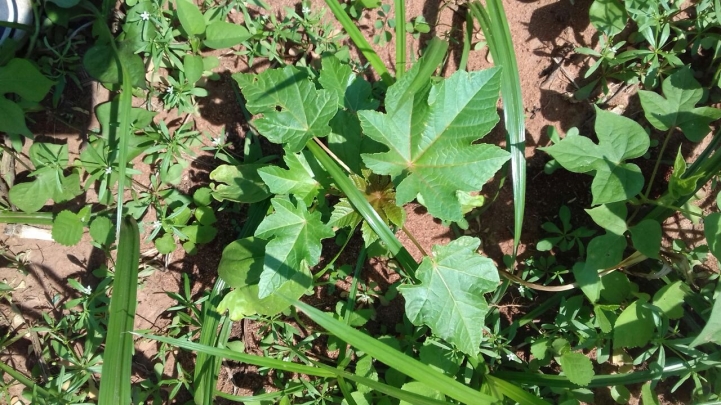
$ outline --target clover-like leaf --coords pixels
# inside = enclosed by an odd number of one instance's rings
[[[648,135],[639,124],[628,118],[609,112],[604,111],[596,107],[596,115],[595,128],[599,141],[598,145],[594,144],[589,138],[581,136],[566,137],[559,142],[549,147],[540,148],[548,153],[567,170],[577,173],[586,173],[593,172],[595,176],[591,186],[594,205],[603,204],[626,200],[638,194],[643,188],[644,178],[639,167],[631,163],[625,163],[625,160],[636,158],[646,153],[650,143]]]
[[[405,299],[406,316],[417,326],[426,325],[430,327],[434,334],[453,344],[466,354],[474,356],[479,352],[483,333],[482,327],[488,306],[482,294],[495,290],[499,282],[498,270],[490,259],[480,256],[476,251],[480,244],[478,238],[462,237],[444,246],[433,246],[433,257],[425,257],[415,274],[420,281],[420,285],[403,285],[399,287]]]
[[[305,277],[298,279],[298,272],[304,272],[306,268],[317,264],[320,258],[321,248],[321,240],[334,236],[332,228],[322,222],[320,212],[309,213],[302,199],[295,205],[287,199],[275,198],[270,201],[276,211],[264,219],[255,231],[255,236],[262,239],[268,240],[264,262],[264,268],[259,280],[259,298],[265,298],[289,282],[300,283],[307,288],[311,285],[311,277]]]
[[[416,94],[408,94],[420,69],[417,64],[404,77],[389,88],[386,99],[386,113],[363,111],[358,112],[362,127],[366,135],[388,147],[388,152],[362,155],[365,165],[376,173],[391,175],[396,183],[398,204],[404,204],[420,196],[431,215],[444,220],[460,222],[463,217],[456,191],[478,191],[492,177],[509,158],[509,154],[497,146],[474,143],[492,129],[499,120],[496,110],[500,81],[500,70],[496,68],[472,72],[460,71],[428,90],[426,86]]]
[[[63,210],[53,220],[52,234],[53,240],[62,245],[67,246],[72,246],[77,244],[82,239],[84,225],[81,219],[77,214],[67,210]]]
[[[335,92],[328,90],[317,90],[306,74],[291,65],[281,69],[269,69],[258,75],[237,73],[232,76],[238,83],[247,101],[246,107],[252,114],[262,114],[262,117],[254,120],[254,124],[260,133],[274,143],[283,144],[289,152],[299,152],[312,137],[326,137],[331,130],[328,124],[338,110],[338,97]]]
[[[677,127],[683,132],[688,139],[694,142],[700,142],[710,131],[709,124],[715,120],[721,118],[721,109],[709,107],[694,107],[703,97],[703,89],[699,83],[694,77],[690,68],[683,67],[664,80],[662,84],[663,96],[654,92],[641,90],[638,93],[647,120],[657,129],[664,131]]]

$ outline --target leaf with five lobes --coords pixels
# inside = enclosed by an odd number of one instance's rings
[[[256,237],[268,240],[264,262],[264,268],[259,280],[259,298],[264,298],[272,294],[288,282],[299,283],[307,288],[311,285],[312,277],[303,277],[298,280],[297,273],[302,272],[308,267],[316,265],[320,259],[321,247],[321,240],[335,235],[331,227],[322,223],[320,212],[309,213],[303,200],[298,201],[296,205],[285,199],[275,198],[270,201],[276,211],[264,219],[255,232]]]
[[[467,355],[474,356],[478,354],[483,335],[483,324],[488,306],[482,294],[495,290],[499,282],[498,271],[491,260],[480,255],[476,251],[480,244],[479,239],[464,236],[444,246],[434,245],[432,256],[424,258],[416,273],[420,285],[401,285],[398,290],[404,295],[407,316],[416,326],[425,325],[429,326],[434,334],[453,344]]]
[[[625,347],[629,348],[638,347],[642,347],[649,342],[655,330],[655,324],[652,311],[648,308],[645,300],[639,299],[628,306],[619,316],[616,321],[614,326],[613,345],[614,349]]]
[[[650,258],[658,259],[661,246],[662,232],[661,224],[654,220],[650,219],[646,219],[631,227],[630,231],[634,248],[644,255]]]
[[[589,138],[582,136],[567,137],[552,146],[540,149],[546,151],[560,164],[569,171],[577,173],[595,172],[592,186],[593,204],[595,205],[627,200],[641,192],[645,180],[638,166],[623,161],[639,157],[646,153],[650,143],[648,135],[639,124],[628,118],[609,112],[604,111],[596,107],[595,130],[599,140],[599,145],[594,144]]]
[[[236,202],[253,203],[261,201],[271,196],[266,186],[263,182],[258,172],[265,165],[253,164],[244,164],[240,165],[220,165],[210,173],[210,179],[221,184],[211,183],[212,195],[218,201],[228,200]]]
[[[560,356],[560,362],[561,368],[566,376],[571,382],[580,386],[586,386],[591,382],[594,375],[593,365],[590,359],[582,353],[571,352],[569,351]]]
[[[55,218],[53,222],[52,233],[53,240],[64,246],[72,246],[77,244],[82,239],[84,225],[80,217],[76,214],[67,210],[63,210]]]
[[[307,205],[311,205],[314,199],[318,194],[320,187],[319,182],[315,180],[315,175],[303,153],[296,153],[294,154],[285,154],[284,160],[289,168],[287,170],[277,166],[268,166],[258,169],[258,174],[264,181],[271,193],[278,194],[292,194],[303,200]]]
[[[646,118],[656,129],[664,131],[677,127],[681,130],[690,141],[697,142],[701,141],[710,131],[709,124],[721,117],[721,110],[710,107],[694,107],[703,97],[703,89],[693,76],[692,70],[688,67],[683,67],[664,80],[662,84],[663,96],[651,91],[638,90],[639,96]]]
[[[356,174],[360,174],[362,167],[361,154],[383,152],[384,146],[363,134],[357,111],[362,110],[374,110],[378,108],[379,102],[372,98],[372,87],[369,83],[356,75],[348,65],[342,63],[335,57],[327,57],[322,60],[322,69],[318,80],[324,89],[332,91],[337,95],[339,110],[329,123],[332,130],[327,139],[328,148]]]
[[[291,65],[281,69],[269,69],[258,75],[246,74],[234,74],[233,78],[237,81],[247,102],[246,107],[252,114],[263,114],[262,118],[255,119],[254,124],[260,133],[274,143],[283,144],[288,152],[299,152],[312,137],[326,137],[331,131],[329,122],[337,112],[338,106],[337,94],[328,90],[317,90],[306,74]]]
[[[599,299],[602,284],[598,275],[598,271],[608,268],[617,264],[622,260],[624,251],[626,247],[626,241],[623,235],[618,235],[611,233],[595,237],[588,244],[586,261],[580,273],[574,265],[574,274],[577,276],[582,273],[585,281],[581,286],[582,290],[588,297],[591,302],[595,302]],[[578,280],[580,284],[582,280]]]
[[[663,314],[667,316],[670,319],[679,319],[683,317],[683,305],[685,297],[690,291],[689,287],[684,282],[680,280],[663,287],[656,292],[653,297],[653,305],[659,308]]]
[[[356,112],[362,110],[376,110],[379,105],[379,101],[372,98],[372,88],[369,82],[357,76],[349,65],[341,63],[339,59],[334,56],[322,58],[322,67],[318,81],[322,85],[324,89],[332,91],[336,94],[339,108],[346,108],[352,112]]]
[[[232,320],[239,320],[246,316],[261,315],[272,316],[288,308],[290,304],[286,299],[279,297],[282,295],[290,298],[297,299],[307,290],[307,283],[297,282],[284,283],[276,292],[262,299],[258,297],[259,290],[258,286],[263,268],[263,262],[267,242],[261,239],[251,237],[232,242],[223,251],[221,260],[218,267],[219,276],[234,290],[227,294],[218,306],[218,311],[222,313],[227,309]],[[307,269],[296,274],[299,279],[312,277],[309,271]]]
[[[390,148],[387,152],[361,155],[365,164],[376,173],[391,175],[397,184],[397,204],[404,204],[420,196],[426,204],[430,214],[440,219],[457,222],[463,219],[461,204],[456,196],[457,191],[477,191],[494,175],[509,158],[509,153],[493,145],[473,143],[488,133],[500,119],[496,111],[500,82],[500,70],[496,68],[473,72],[458,71],[449,78],[432,87],[426,99],[424,90],[409,97],[405,94],[413,84],[420,68],[416,65],[388,90],[386,101],[387,114],[371,111],[360,111],[359,116],[364,134]]]

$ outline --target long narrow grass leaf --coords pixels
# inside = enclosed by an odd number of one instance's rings
[[[526,171],[525,152],[525,116],[519,74],[509,27],[501,0],[487,0],[488,12],[478,0],[470,4],[472,12],[479,22],[488,42],[489,49],[495,64],[502,67],[501,95],[504,112],[504,121],[507,132],[507,142],[511,157],[511,170],[514,204],[514,244],[513,255],[515,259],[521,236],[525,206]]]
[[[396,79],[400,79],[406,71],[406,28],[405,23],[406,19],[405,0],[394,0],[395,8],[395,31],[396,39],[395,43],[396,47]]]
[[[112,294],[109,307],[109,316],[102,370],[102,377],[99,392],[99,405],[131,404],[131,388],[130,383],[134,342],[132,334],[137,303],[137,285],[140,250],[140,237],[137,223],[131,216],[123,218],[121,224]]]
[[[335,377],[335,373],[315,367],[271,358],[241,353],[227,349],[214,347],[182,339],[171,338],[162,336],[140,333],[136,333],[137,336],[168,344],[186,350],[199,352],[218,357],[237,361],[261,367],[265,367],[290,372],[322,377]]]
[[[532,405],[549,405],[551,404],[511,383],[489,375],[486,376],[487,380],[497,392],[518,403]]]
[[[39,212],[33,213],[28,213],[17,211],[0,211],[0,223],[11,224],[45,225],[53,225],[53,218],[52,213]]]
[[[593,377],[587,387],[592,388],[643,383],[647,381],[662,379],[672,376],[686,373],[690,370],[697,372],[721,366],[721,352],[717,352],[702,358],[698,358],[690,360],[682,360],[677,358],[667,359],[664,367],[657,370],[646,370],[623,374],[598,375]],[[578,386],[571,382],[566,376],[556,375],[548,375],[537,373],[500,371],[493,373],[493,376],[508,381],[512,381],[516,383],[558,388],[577,388]]]
[[[337,0],[325,0],[327,5],[338,21],[350,37],[353,42],[370,64],[375,71],[388,86],[393,85],[394,80],[387,68],[370,44],[368,42],[359,29],[344,10]]]
[[[449,397],[467,404],[485,404],[493,402],[493,398],[483,394],[433,369],[429,366],[355,329],[309,305],[295,300],[293,304],[315,322],[330,333],[389,366],[406,375]]]

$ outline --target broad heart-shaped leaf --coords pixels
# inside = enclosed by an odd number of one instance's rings
[[[620,314],[615,323],[614,328],[613,345],[614,349],[625,347],[631,348],[636,347],[642,347],[649,342],[655,330],[655,324],[653,318],[653,312],[648,307],[645,300],[640,299],[631,304]]]
[[[296,205],[285,199],[275,198],[270,201],[276,211],[264,219],[255,231],[255,236],[269,241],[266,247],[263,272],[260,277],[259,286],[259,298],[264,298],[272,294],[287,282],[299,283],[307,287],[311,285],[311,277],[298,277],[298,272],[305,272],[308,267],[316,265],[320,259],[321,247],[321,240],[334,236],[332,228],[322,223],[320,212],[309,213],[303,200],[298,201]]]
[[[548,153],[567,170],[578,173],[595,172],[592,184],[593,205],[603,204],[626,200],[638,194],[643,188],[644,178],[639,167],[634,164],[624,163],[625,160],[636,158],[646,153],[650,143],[648,135],[639,124],[628,118],[609,112],[604,111],[596,107],[595,130],[599,140],[599,145],[594,144],[588,137],[576,136],[567,137],[552,146],[540,149]]]
[[[653,299],[653,305],[659,308],[663,314],[667,316],[670,319],[679,319],[683,317],[683,305],[685,297],[690,291],[689,287],[684,282],[679,280],[671,284],[664,286],[655,293]]]
[[[699,334],[690,345],[692,347],[702,344],[713,342],[721,346],[721,283],[717,283],[715,294],[714,303],[707,323]]]
[[[233,78],[237,81],[247,102],[246,106],[252,114],[263,114],[262,118],[255,119],[254,123],[259,132],[272,142],[285,145],[286,151],[297,152],[303,148],[307,141],[314,137],[326,137],[330,132],[329,122],[337,112],[338,106],[337,93],[327,90],[317,90],[306,74],[291,65],[281,69],[269,69],[258,75],[248,74],[234,74]]]
[[[689,67],[683,67],[664,80],[662,85],[663,96],[651,91],[639,91],[639,97],[647,120],[656,128],[663,131],[676,127],[680,128],[688,139],[694,142],[700,142],[710,131],[709,124],[715,120],[721,118],[721,110],[709,107],[694,107],[703,97],[703,88],[695,79]]]
[[[449,78],[432,87],[426,100],[424,94],[406,95],[419,71],[419,65],[415,65],[404,77],[389,88],[386,99],[387,114],[370,111],[359,111],[359,117],[365,134],[389,148],[388,152],[362,155],[365,165],[376,173],[392,175],[397,185],[397,204],[404,204],[420,196],[424,202],[430,214],[440,219],[457,222],[463,219],[461,204],[456,196],[457,191],[477,191],[492,177],[509,158],[509,154],[497,146],[473,143],[488,133],[499,120],[496,108],[500,83],[500,71],[496,68],[473,72],[458,71]]]
[[[586,262],[582,266],[578,263],[573,269],[574,274],[582,290],[591,302],[594,303],[599,299],[602,286],[600,277],[598,271],[618,264],[622,259],[626,243],[624,236],[611,233],[606,233],[605,235],[597,236],[588,243]]]
[[[25,59],[16,58],[11,60],[4,66],[0,68],[0,95],[10,93],[14,93],[29,101],[38,102],[42,100],[48,92],[54,83],[41,74],[39,70],[29,61]]]
[[[266,241],[251,237],[231,242],[223,251],[218,268],[219,275],[230,287],[235,288],[221,302],[218,307],[219,312],[223,313],[227,309],[232,320],[238,320],[244,317],[259,314],[269,316],[275,315],[289,307],[290,303],[279,295],[290,298],[297,299],[308,289],[308,282],[287,282],[276,293],[262,299],[258,298],[258,286],[263,268],[263,263],[265,255]],[[308,280],[313,276],[306,270],[298,272],[296,277],[299,281]]]
[[[425,257],[415,274],[420,281],[420,285],[403,285],[399,287],[405,299],[406,316],[417,326],[428,325],[434,334],[453,344],[461,351],[473,357],[480,351],[479,345],[482,341],[484,318],[489,308],[482,294],[495,290],[499,282],[498,272],[492,261],[475,253],[480,244],[478,239],[464,236],[444,246],[434,245],[432,257]]]
[[[20,106],[0,95],[0,109],[3,113],[0,116],[0,132],[12,134],[20,134],[30,138],[34,135],[29,130],[26,125],[24,112]]]

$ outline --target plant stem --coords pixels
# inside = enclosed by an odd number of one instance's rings
[[[404,227],[403,225],[402,230],[411,241],[419,250],[423,256],[429,256],[428,254],[414,236],[405,226]]]
[[[647,199],[648,195],[649,195],[659,168],[663,155],[671,138],[674,128],[670,128],[667,132],[663,143],[656,161],[650,178],[645,191],[643,194],[644,199]]]

